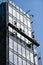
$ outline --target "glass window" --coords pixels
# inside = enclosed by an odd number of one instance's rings
[[[13,8],[13,16],[16,16],[16,12]]]
[[[14,64],[17,65],[17,55],[14,54]]]
[[[21,29],[23,30],[24,27],[21,23]]]
[[[17,12],[17,19],[19,19],[19,12]]]
[[[31,65],[28,63],[27,61],[27,65]]]
[[[27,25],[27,21],[25,16],[24,19],[24,24]]]
[[[35,64],[38,65],[38,58],[39,57],[35,56]]]
[[[14,50],[17,51],[17,44],[14,40]]]
[[[24,59],[23,61],[23,65],[26,65],[26,61]]]
[[[24,16],[20,15],[20,21],[23,22],[23,17]]]
[[[27,28],[25,28],[25,34],[27,34]]]
[[[29,26],[31,29],[31,24],[29,20],[27,20],[28,24],[28,28]]]
[[[13,41],[10,37],[9,40],[9,47],[13,49]]]
[[[9,16],[9,21],[12,25],[12,17]]]
[[[22,60],[19,56],[18,61],[19,61],[19,65],[22,65]]]
[[[29,55],[29,50],[26,49],[26,57],[29,61],[30,60]]]
[[[21,23],[17,22],[17,27],[20,28],[20,24]]]
[[[12,13],[12,8],[9,4],[9,13],[13,14]]]
[[[13,54],[10,50],[9,53],[9,61],[13,63]]]
[[[30,30],[29,33],[29,37],[32,37],[31,32]]]
[[[22,47],[22,56],[25,57],[25,49],[26,48]]]
[[[34,63],[33,55],[34,54],[30,52],[30,58],[32,63]]]
[[[21,46],[22,45],[18,44],[18,53],[21,54]]]

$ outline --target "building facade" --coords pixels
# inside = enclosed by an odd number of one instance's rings
[[[25,12],[20,8],[13,3],[11,2],[8,3],[4,2],[5,3],[1,3],[0,6],[0,12],[3,12],[1,13],[0,13],[0,17],[1,15],[0,20],[3,22],[1,23],[0,21],[1,25],[0,23],[1,26],[0,27],[2,30],[0,34],[1,37],[0,38],[2,45],[1,43],[1,47],[4,49],[2,51],[4,52],[2,53],[1,51],[1,53],[3,57],[0,58],[2,58],[1,63],[1,65],[5,64],[6,65],[38,65],[38,58],[36,50],[34,51],[33,45],[34,45],[38,46],[37,45],[36,41],[33,40],[32,32],[31,21],[30,17],[27,13],[26,15]],[[2,42],[3,39],[4,42]],[[5,61],[4,59],[5,57]],[[38,45],[39,47],[39,44]],[[4,53],[4,56],[3,54]]]

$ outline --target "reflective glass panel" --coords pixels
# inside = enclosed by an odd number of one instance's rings
[[[26,49],[26,57],[29,61],[30,60],[29,55],[29,50]]]
[[[19,57],[18,56],[19,65],[22,65],[22,59]]]
[[[35,56],[35,64],[38,65],[38,58],[39,57]]]
[[[13,63],[13,54],[10,50],[9,53],[9,61]]]
[[[13,41],[10,37],[9,40],[9,47],[13,49]]]
[[[26,65],[26,61],[24,59],[23,61],[23,65]]]
[[[17,11],[17,19],[19,19],[19,13]]]
[[[17,65],[17,55],[14,54],[14,64]]]
[[[30,52],[30,58],[32,63],[34,63],[33,53]]]
[[[21,54],[21,46],[22,45],[18,44],[18,53]]]
[[[12,13],[12,8],[9,4],[9,13],[13,14]]]
[[[14,40],[14,50],[17,51],[17,44]]]
[[[31,65],[28,63],[27,61],[27,65]]]
[[[25,57],[25,49],[26,48],[22,47],[22,56]]]
[[[20,13],[20,21],[23,22],[23,17]]]
[[[16,16],[16,12],[13,8],[13,16]]]

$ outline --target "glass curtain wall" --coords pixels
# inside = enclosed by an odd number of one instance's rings
[[[10,27],[9,28],[9,65],[34,65],[34,61],[32,60],[34,59],[33,56],[33,51],[32,53],[31,49],[30,49],[26,46],[26,42],[27,43],[29,42],[21,35],[14,30]],[[17,8],[14,4],[13,6],[10,2],[9,7],[9,22],[15,26],[20,30],[25,33],[25,34],[30,36],[31,37],[32,37],[31,32],[31,27],[30,22],[27,16],[26,16],[21,12],[19,11],[21,10],[17,9]],[[12,32],[14,35],[13,37],[11,34]],[[25,44],[24,42],[23,40],[25,40]],[[22,39],[22,41],[19,40]],[[27,26],[27,24],[28,24],[28,25]]]

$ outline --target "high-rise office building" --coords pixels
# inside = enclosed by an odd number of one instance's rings
[[[39,46],[38,42],[35,40],[34,40],[32,32],[31,20],[29,15],[27,14],[20,8],[10,1],[11,2],[5,3],[7,2],[2,2],[0,5],[0,44],[1,54],[0,65],[38,65],[38,58],[37,53],[33,46],[35,46],[33,45]]]

